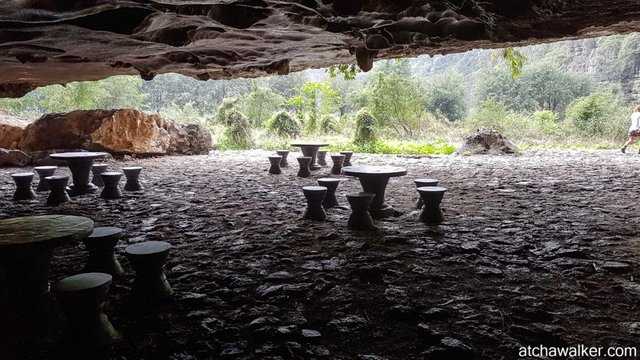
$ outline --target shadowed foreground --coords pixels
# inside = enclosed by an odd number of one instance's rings
[[[40,193],[37,203],[15,204],[10,201],[14,186],[8,174],[17,169],[2,170],[2,217],[55,213],[89,216],[100,226],[119,226],[127,231],[116,252],[127,274],[113,284],[106,312],[124,339],[114,350],[113,359],[404,359],[415,358],[516,359],[520,346],[537,345],[635,346],[640,332],[638,262],[640,247],[637,185],[640,172],[640,156],[606,151],[529,152],[519,157],[467,157],[411,158],[354,154],[353,163],[407,166],[410,175],[390,180],[386,200],[403,214],[377,223],[383,230],[379,235],[356,233],[345,229],[349,212],[344,194],[361,190],[357,179],[345,179],[336,191],[342,207],[328,210],[328,221],[318,223],[300,219],[305,206],[301,188],[328,174],[329,167],[313,173],[313,179],[296,178],[296,167],[285,169],[282,175],[268,175],[267,152],[254,151],[187,157],[169,157],[109,163],[110,170],[136,164],[145,167],[141,176],[146,192],[107,202],[94,195],[71,199],[72,203],[54,208],[45,207],[46,193]],[[166,274],[176,293],[175,301],[157,311],[132,312],[126,305],[133,273],[122,252],[128,243],[159,239],[173,244]],[[442,203],[447,221],[440,227],[427,227],[416,221],[414,177],[436,177],[448,190]],[[53,280],[80,272],[88,254],[82,245],[57,249],[50,275]],[[288,161],[297,167],[294,153]]]

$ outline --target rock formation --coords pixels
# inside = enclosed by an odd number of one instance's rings
[[[122,109],[118,110],[79,110],[64,114],[47,114],[26,127],[20,141],[20,148],[27,152],[52,149],[73,149],[77,148],[98,151],[105,151],[118,154],[141,154],[145,155],[160,154],[207,154],[211,146],[211,135],[207,129],[198,125],[182,125],[155,115],[149,115],[135,109]]]
[[[38,86],[82,80],[95,80],[118,74],[139,74],[146,80],[160,73],[177,72],[203,80],[243,76],[251,77],[340,64],[356,64],[365,71],[371,68],[373,59],[459,52],[474,48],[485,48],[527,44],[564,38],[585,37],[640,30],[640,4],[635,0],[516,0],[405,0],[197,0],[186,2],[172,0],[124,1],[96,0],[87,1],[13,0],[0,3],[0,96],[20,96]]]
[[[21,119],[5,113],[0,112],[0,148],[9,149],[15,149],[19,148],[20,139],[21,139],[24,128],[28,125],[28,121]]]
[[[507,139],[498,132],[494,130],[485,128],[479,128],[475,134],[465,137],[463,146],[461,146],[455,153],[462,154],[468,153],[475,154],[493,154],[497,155],[504,154],[512,154],[516,153],[520,150]]]
[[[27,154],[19,150],[12,150],[4,149],[0,148],[0,167],[21,167],[29,165],[32,163],[32,158]]]

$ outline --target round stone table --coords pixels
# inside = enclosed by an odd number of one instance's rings
[[[373,219],[380,219],[393,215],[393,208],[389,205],[385,203],[385,193],[388,182],[391,177],[397,177],[406,175],[408,171],[404,168],[388,166],[350,166],[342,168],[342,174],[359,178],[361,184],[364,192],[376,194],[369,208],[369,211]]]
[[[72,173],[73,183],[70,187],[69,195],[73,196],[97,192],[98,187],[90,182],[90,175],[92,166],[95,159],[103,158],[107,156],[107,153],[101,152],[65,152],[50,154],[49,157],[53,159],[66,161],[71,172]]]
[[[296,147],[300,147],[302,152],[304,156],[311,157],[311,162],[309,166],[310,170],[318,170],[322,168],[316,161],[318,151],[320,147],[328,146],[328,143],[304,142],[294,142],[289,145]]]
[[[85,217],[65,215],[44,215],[40,216],[19,217],[0,220],[0,270],[4,275],[5,294],[12,300],[28,300],[32,298],[47,294],[49,290],[48,281],[49,269],[54,248],[63,245],[79,241],[90,235],[93,231],[94,223],[91,219]]]
[[[3,278],[0,295],[0,359],[51,359],[55,344],[62,327],[62,317],[54,301],[49,295],[48,277],[51,258],[55,247],[76,242],[91,234],[94,224],[92,220],[85,217],[61,215],[46,215],[42,216],[19,217],[0,220],[0,272]]]

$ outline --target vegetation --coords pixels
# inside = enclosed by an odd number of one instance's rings
[[[268,124],[268,129],[270,130],[278,136],[283,137],[295,137],[301,134],[301,129],[299,124],[287,111],[283,110],[273,115],[271,119]]]
[[[356,121],[356,128],[353,143],[360,146],[376,142],[377,138],[375,134],[375,130],[376,120],[367,110],[363,109],[355,115]]]
[[[232,109],[225,114],[224,124],[226,128],[223,135],[220,140],[220,146],[226,149],[235,149],[239,150],[246,149],[252,149],[255,145],[252,136],[247,117],[236,109]]]
[[[133,76],[119,76],[99,81],[74,83],[39,88],[20,99],[0,99],[0,109],[27,119],[34,119],[44,113],[63,112],[79,109],[133,107],[182,122],[197,123],[212,129],[217,149],[283,148],[294,138],[327,141],[338,149],[373,152],[418,154],[451,153],[464,136],[481,126],[495,128],[523,148],[552,147],[616,147],[625,139],[631,110],[638,99],[640,62],[640,34],[624,35],[499,50],[476,50],[460,54],[376,62],[371,72],[362,73],[353,65],[336,65],[326,70],[309,70],[288,75],[251,79],[199,81],[173,74],[161,75],[147,82]]]

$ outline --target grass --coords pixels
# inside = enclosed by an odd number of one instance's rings
[[[421,136],[421,140],[380,139],[374,142],[361,145],[354,144],[348,134],[318,135],[320,134],[303,136],[295,139],[277,136],[263,129],[252,129],[256,149],[260,149],[273,151],[281,149],[296,150],[289,145],[294,140],[314,141],[330,143],[327,150],[334,152],[347,150],[362,153],[388,154],[425,155],[452,155],[460,144],[464,134],[470,134],[474,132],[470,130],[464,131],[460,128],[443,132],[432,131],[431,136],[425,135]],[[618,139],[604,136],[600,137],[554,136],[539,137],[527,136],[517,132],[512,132],[515,136],[511,137],[510,131],[506,131],[504,135],[514,143],[521,151],[534,150],[604,150],[619,149],[623,143]],[[231,150],[233,147],[227,147],[224,142],[219,141],[223,128],[213,128],[215,148],[219,150]],[[445,133],[442,137],[433,136],[434,133]]]

